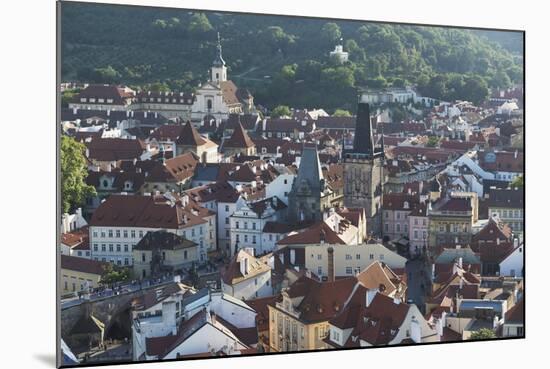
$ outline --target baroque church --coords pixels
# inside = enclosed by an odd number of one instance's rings
[[[191,120],[194,122],[200,122],[215,119],[217,123],[228,118],[229,114],[250,113],[255,111],[253,97],[247,89],[238,88],[234,82],[228,79],[227,66],[223,58],[221,42],[219,32],[215,58],[210,69],[209,80],[203,84],[199,86],[195,92],[194,101],[191,111]]]

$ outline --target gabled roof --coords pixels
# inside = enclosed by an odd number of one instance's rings
[[[181,145],[192,146],[199,146],[203,145],[208,142],[203,138],[189,121],[184,125],[184,126],[175,144]]]
[[[300,313],[300,320],[309,323],[319,322],[328,320],[335,316],[343,307],[344,303],[351,294],[356,282],[356,278],[345,278],[327,282],[320,282],[302,275],[295,283],[291,285],[287,291],[290,298],[303,297],[299,304],[295,307]]]
[[[86,273],[95,274],[101,276],[105,273],[106,267],[106,263],[80,257],[76,257],[65,255],[61,255],[61,269],[63,269]]]
[[[356,276],[357,280],[365,287],[368,289],[380,289],[381,293],[385,295],[390,295],[398,291],[397,295],[404,295],[407,286],[395,272],[384,263],[377,261],[375,261]]]
[[[228,140],[224,141],[223,146],[225,148],[249,148],[255,146],[254,142],[251,140],[248,134],[244,129],[241,123],[239,122],[234,130],[232,135]]]
[[[515,305],[506,312],[505,317],[505,324],[524,324],[525,319],[524,312],[524,302],[523,298],[517,301]]]
[[[111,138],[94,138],[92,141],[85,143],[89,151],[88,156],[90,159],[94,159],[100,161],[107,161],[130,160],[139,158],[145,150],[143,142],[139,140],[135,139]]]
[[[181,155],[165,160],[164,164],[159,162],[150,169],[145,180],[147,182],[181,182],[193,177],[196,167],[200,161],[198,156],[192,152],[188,152]]]
[[[166,250],[175,250],[188,248],[197,246],[197,244],[192,241],[170,232],[167,232],[163,230],[157,231],[151,231],[147,232],[143,238],[134,246],[133,250],[151,250],[155,249]]]
[[[222,279],[226,285],[234,285],[272,270],[269,266],[245,251],[242,248],[231,260],[225,271],[222,275]],[[241,263],[245,263],[245,259],[248,260],[248,271],[244,276],[241,272]]]

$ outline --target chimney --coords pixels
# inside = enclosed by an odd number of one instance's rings
[[[416,343],[421,343],[421,331],[420,324],[417,319],[413,316],[411,322],[410,330],[411,334],[411,339]]]
[[[333,247],[328,247],[327,251],[328,253],[328,280],[329,282],[333,282],[335,280],[334,269],[334,251]]]
[[[239,263],[240,271],[243,276],[247,275],[249,271],[248,264],[248,259],[247,257],[243,257]]]
[[[464,258],[460,257],[458,259],[458,267],[462,269],[463,267],[463,259]]]
[[[108,109],[106,113],[107,116],[110,116],[110,109]]]
[[[296,254],[296,250],[294,249],[290,249],[290,262],[293,266],[295,264]]]

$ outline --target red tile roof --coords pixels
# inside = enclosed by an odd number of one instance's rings
[[[256,146],[252,140],[251,140],[248,134],[244,129],[240,122],[239,122],[233,133],[230,138],[223,143],[224,148],[248,148]]]
[[[65,269],[80,272],[94,274],[101,276],[105,273],[106,263],[84,258],[65,255],[61,255],[61,269]]]

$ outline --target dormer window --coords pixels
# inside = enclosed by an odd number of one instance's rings
[[[85,102],[88,100],[85,98],[80,98],[80,102]]]
[[[113,103],[113,99],[107,99],[107,103]]]
[[[94,98],[89,98],[89,102],[91,103],[95,103],[96,101],[96,99]]]
[[[104,103],[105,100],[103,98],[99,98],[98,101],[98,103]]]

